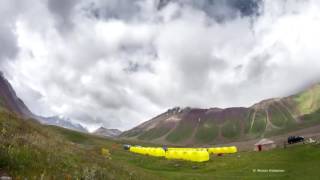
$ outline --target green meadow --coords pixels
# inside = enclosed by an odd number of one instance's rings
[[[169,160],[135,154],[122,149],[123,142],[99,137],[69,130],[53,126],[45,126],[31,120],[23,120],[5,111],[0,111],[0,171],[5,172],[16,179],[22,179],[24,178],[33,179],[132,179],[246,179],[319,179],[320,163],[320,145],[298,145],[284,149],[280,148],[271,151],[259,152],[241,152],[234,154],[219,156],[211,156],[210,161],[202,163],[197,163],[175,160]],[[103,148],[109,149],[110,156],[103,155],[100,150]]]

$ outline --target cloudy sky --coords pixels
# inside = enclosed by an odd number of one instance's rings
[[[281,1],[261,0],[50,0],[0,0],[0,67],[19,95],[34,113],[45,116],[63,115],[81,123],[91,129],[101,125],[110,128],[128,129],[174,106],[210,107],[249,106],[265,98],[286,96],[296,92],[312,84],[320,81],[320,0],[285,0]]]

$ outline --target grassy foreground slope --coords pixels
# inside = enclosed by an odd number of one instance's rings
[[[33,120],[23,120],[10,113],[4,111],[0,111],[0,172],[3,171],[14,177],[18,177],[38,179],[42,178],[49,179],[64,179],[70,177],[82,179],[137,179],[141,177],[148,179],[155,178],[152,174],[148,174],[139,169],[132,167],[113,159],[113,156],[122,156],[121,147],[116,143],[102,138],[53,126],[44,126]],[[111,153],[111,159],[101,155],[101,148],[108,148]]]
[[[0,111],[0,172],[4,171],[16,178],[40,179],[42,177],[45,179],[116,179],[159,179],[265,179],[269,178],[282,179],[318,179],[319,175],[320,149],[320,145],[302,145],[265,152],[242,152],[232,155],[228,155],[220,157],[212,156],[210,161],[203,163],[196,163],[181,161],[170,161],[163,158],[155,158],[131,153],[121,148],[121,142],[114,141],[53,126],[43,126],[31,120],[22,120],[7,112]],[[110,149],[111,155],[111,159],[101,155],[100,151],[102,147]],[[254,169],[264,170],[269,169],[284,170],[284,172],[253,172]]]

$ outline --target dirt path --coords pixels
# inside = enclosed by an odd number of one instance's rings
[[[273,124],[270,120],[269,112],[267,108],[265,111],[266,115],[266,127],[271,127],[273,129],[279,129],[281,128]]]
[[[294,115],[288,107],[281,101],[279,101],[280,106],[281,106],[287,110],[287,111],[290,115],[297,123],[301,122],[301,120],[297,117],[294,116]]]
[[[317,125],[315,126],[299,130],[298,130],[282,135],[275,136],[271,137],[267,137],[275,142],[280,148],[282,146],[284,141],[287,141],[287,137],[290,136],[296,135],[300,136],[304,136],[306,140],[310,138],[317,139],[315,140],[320,140],[320,125]],[[256,139],[252,140],[238,142],[235,142],[223,144],[216,145],[219,146],[237,146],[240,151],[248,151],[253,150],[254,146],[254,144],[260,140],[261,139]]]
[[[254,110],[251,122],[251,125],[249,131],[250,132],[253,126],[256,114],[256,110]]]
[[[188,140],[187,140],[185,144],[189,145],[187,144],[193,144],[194,142],[195,136],[198,130],[199,126],[201,122],[201,119],[199,118],[195,129],[194,127],[193,130],[192,134]]]

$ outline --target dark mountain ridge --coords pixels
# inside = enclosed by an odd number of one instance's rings
[[[298,94],[287,97],[264,100],[249,107],[215,108],[204,109],[194,108],[180,108],[178,107],[170,109],[154,118],[139,125],[130,130],[124,132],[119,136],[125,139],[129,139],[169,144],[184,145],[224,143],[247,140],[269,136],[276,133],[285,133],[294,129],[305,127],[320,123],[317,114],[320,114],[320,85],[317,84]]]
[[[14,90],[10,84],[5,78],[2,72],[0,72],[0,105],[1,107],[6,109],[17,114],[18,115],[24,118],[33,118],[34,116],[33,114],[24,103],[20,98],[18,98]]]
[[[0,72],[0,108],[7,110],[25,119],[34,119],[44,124],[58,126],[74,130],[85,132],[87,132],[87,131],[84,127],[77,123],[73,123],[68,119],[64,119],[57,117],[59,116],[48,117],[44,117],[33,114],[21,99],[19,98],[9,82],[4,76],[2,72]]]

